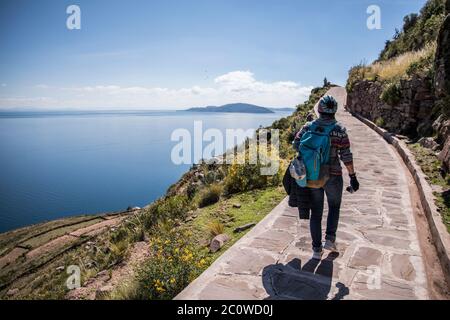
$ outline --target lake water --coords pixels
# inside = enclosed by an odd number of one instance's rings
[[[35,223],[73,215],[123,210],[130,206],[145,206],[165,193],[168,187],[175,182],[189,169],[189,165],[175,166],[171,160],[171,150],[177,143],[170,140],[173,129],[184,128],[193,131],[195,121],[203,121],[203,129],[216,128],[223,132],[227,129],[247,129],[270,125],[275,120],[291,113],[279,112],[272,114],[242,114],[171,112],[156,112],[63,113],[0,113],[0,232]]]

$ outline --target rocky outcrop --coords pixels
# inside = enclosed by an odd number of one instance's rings
[[[450,0],[446,0],[446,10],[447,16],[442,26],[439,34],[436,54],[435,65],[436,74],[435,79],[435,94],[441,107],[443,115],[438,120],[435,128],[438,135],[438,140],[442,145],[442,152],[438,155],[443,164],[444,171],[449,172],[450,166],[450,122],[449,118],[450,112]]]
[[[439,98],[443,98],[450,94],[450,0],[448,0],[446,3],[447,16],[442,26],[439,34],[437,47],[436,54],[435,67],[436,73],[435,80],[436,96]]]
[[[390,131],[396,133],[405,134],[411,136],[425,136],[431,133],[432,129],[432,121],[429,119],[435,102],[433,90],[428,86],[432,79],[415,76],[410,80],[402,80],[399,85],[400,101],[393,106],[381,100],[380,96],[383,94],[383,86],[380,82],[365,80],[354,84],[352,91],[348,93],[347,107],[350,111],[355,112],[376,123]]]

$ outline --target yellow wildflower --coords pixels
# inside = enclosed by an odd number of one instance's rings
[[[157,292],[162,293],[166,291],[163,287],[157,287],[156,290]]]

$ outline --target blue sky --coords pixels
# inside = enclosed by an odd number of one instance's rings
[[[386,40],[391,38],[396,28],[401,28],[403,18],[406,14],[419,11],[426,0],[317,0],[313,1],[291,0],[130,0],[124,1],[88,0],[82,1],[42,0],[0,0],[0,109],[27,107],[51,109],[169,109],[235,102],[246,102],[269,106],[293,106],[306,98],[312,86],[321,85],[324,76],[336,83],[344,85],[349,67],[363,60],[370,62],[377,57]],[[66,8],[74,3],[81,8],[81,30],[67,30],[66,25]],[[382,30],[370,30],[366,27],[367,7],[374,4],[381,8]]]

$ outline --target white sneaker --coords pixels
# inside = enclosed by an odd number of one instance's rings
[[[338,252],[336,245],[336,243],[330,240],[326,240],[324,245],[324,249],[327,250],[331,251],[332,252]]]
[[[312,259],[315,260],[321,260],[323,254],[323,250],[319,251],[313,251],[313,254]]]

